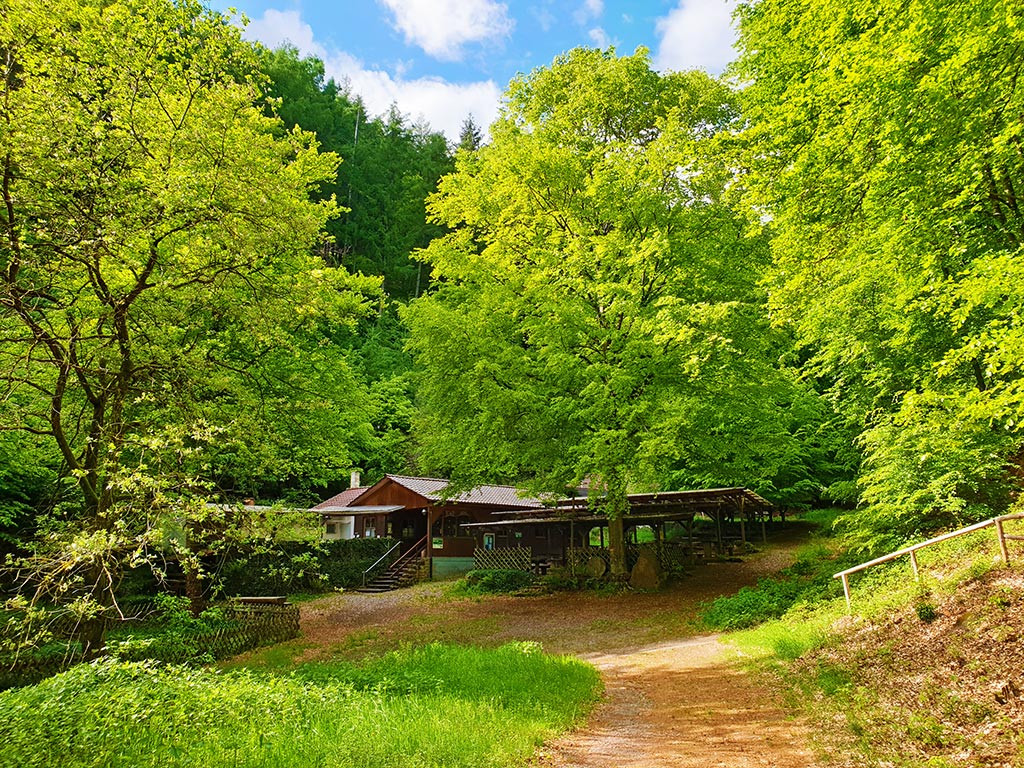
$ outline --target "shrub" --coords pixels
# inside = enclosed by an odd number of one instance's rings
[[[226,595],[275,595],[299,592],[321,592],[336,588],[345,588],[361,585],[363,572],[390,549],[396,542],[391,538],[372,538],[314,542],[283,542],[265,551],[250,553],[235,552],[230,555],[218,574],[221,592]]]
[[[505,593],[515,592],[534,583],[535,579],[534,574],[526,571],[498,569],[481,569],[468,572],[464,580],[467,587],[467,592],[476,594]]]

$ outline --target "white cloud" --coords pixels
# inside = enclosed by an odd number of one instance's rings
[[[735,55],[736,33],[731,21],[732,5],[725,0],[679,0],[678,6],[665,17],[658,19],[656,29],[660,40],[654,63],[658,69],[675,71],[698,68],[702,68],[714,74],[720,74]]]
[[[493,0],[378,0],[393,12],[395,28],[404,34],[406,41],[419,46],[429,55],[442,60],[452,61],[461,59],[463,45],[468,43],[500,39],[512,32],[514,22],[508,15],[508,7]]]
[[[244,38],[261,42],[269,48],[274,49],[287,42],[293,45],[305,54],[323,58],[327,51],[314,41],[312,28],[302,20],[298,11],[280,11],[268,8],[261,18],[251,20],[244,32]]]
[[[395,103],[403,114],[409,115],[413,121],[424,120],[435,130],[444,133],[449,140],[457,141],[463,120],[471,113],[476,124],[487,127],[497,117],[502,90],[491,80],[459,84],[436,78],[405,79],[400,73],[392,74],[382,70],[368,68],[358,59],[343,51],[329,50],[315,40],[310,26],[303,21],[297,11],[280,11],[269,9],[262,17],[251,22],[244,34],[247,39],[259,41],[273,49],[289,41],[304,55],[313,55],[324,61],[326,75],[340,83],[347,82],[353,95],[361,96],[372,117],[382,115]]]
[[[600,18],[604,11],[604,5],[603,0],[585,0],[574,13],[573,17],[578,25],[585,25],[590,21],[594,19]]]
[[[613,44],[612,40],[605,30],[600,27],[589,29],[588,31],[588,35],[592,42],[599,48],[605,49]]]
[[[547,33],[554,27],[557,22],[557,18],[546,8],[531,7],[531,12],[543,32]]]

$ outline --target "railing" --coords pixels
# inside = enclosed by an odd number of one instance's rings
[[[415,557],[422,553],[426,549],[427,534],[386,567],[392,571],[402,566]],[[363,572],[363,587],[367,586],[367,576],[397,549],[401,546],[402,542],[400,541],[392,547],[373,564]]]
[[[399,541],[386,552],[376,561],[373,564],[363,571],[362,576],[362,584],[365,588],[367,580],[367,576],[391,555],[395,550],[399,549],[401,545],[401,541]]]
[[[1009,556],[1006,540],[1024,540],[1024,536],[1006,535],[1002,524],[1009,520],[1024,519],[1024,512],[993,518],[928,540],[902,549],[834,574],[832,578],[841,578],[848,612],[852,612],[849,582],[849,575],[909,554],[915,580],[920,580],[920,576],[916,553],[919,549],[992,526],[996,527],[996,532],[1002,558],[1005,564],[1009,566]]]
[[[391,567],[394,568],[399,566],[419,555],[425,550],[428,536],[424,535],[420,540],[413,545],[394,562]]]

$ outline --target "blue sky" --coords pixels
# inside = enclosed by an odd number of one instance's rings
[[[324,59],[327,74],[362,96],[372,114],[382,114],[394,102],[412,121],[422,120],[454,139],[468,114],[485,127],[496,116],[502,91],[514,76],[551,63],[555,56],[576,46],[615,47],[621,53],[630,53],[641,44],[650,50],[655,66],[662,71],[701,67],[717,75],[731,58],[734,34],[729,21],[735,0],[636,0],[632,2],[605,0],[496,0],[211,0],[211,7],[224,11],[233,8],[250,19],[245,35],[275,48],[287,40],[304,53]]]

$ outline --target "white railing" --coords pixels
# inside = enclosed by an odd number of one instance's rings
[[[1006,540],[1024,540],[1024,536],[1009,535],[1004,532],[1003,523],[1009,520],[1024,519],[1024,512],[993,518],[928,540],[902,549],[834,574],[832,578],[841,578],[848,612],[852,612],[849,582],[849,575],[879,564],[890,561],[909,554],[915,580],[919,580],[920,576],[916,553],[919,549],[992,526],[996,527],[996,532],[1002,558],[1005,564],[1009,566],[1009,556]]]
[[[363,572],[362,577],[363,585],[365,588],[368,574],[372,571],[401,546],[401,541],[399,541],[386,552],[368,568]]]

